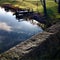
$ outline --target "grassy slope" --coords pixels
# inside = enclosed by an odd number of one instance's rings
[[[4,1],[2,0],[0,2],[1,5],[2,3],[11,3],[14,4],[15,6],[18,6],[22,8],[30,8],[30,9],[33,9],[34,11],[37,11],[37,5],[36,4],[37,4],[37,1],[30,0],[30,1],[29,0],[21,1],[21,0],[16,1],[16,2],[12,1],[12,0],[4,0]],[[40,1],[38,1],[38,11],[42,12],[43,8],[41,4]],[[47,1],[48,1],[48,0]],[[50,1],[50,0],[49,0]]]

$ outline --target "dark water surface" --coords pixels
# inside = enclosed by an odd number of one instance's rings
[[[9,11],[7,12],[4,10],[5,9],[0,7],[0,53],[1,53],[7,50],[16,45],[22,41],[23,41],[33,36],[34,35],[43,31],[44,30],[40,29],[42,28],[37,25],[38,22],[34,20],[33,19],[33,23],[32,20],[28,21],[30,20],[27,21],[23,19],[19,20],[17,20],[15,15],[13,15],[13,12]],[[19,21],[20,21],[20,22],[19,23]]]

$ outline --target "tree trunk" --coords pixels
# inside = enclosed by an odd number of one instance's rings
[[[59,0],[58,5],[58,11],[60,14],[60,0]]]
[[[57,0],[54,1],[57,2]]]
[[[43,0],[43,4],[44,12],[44,16],[47,16],[46,4],[46,0]]]

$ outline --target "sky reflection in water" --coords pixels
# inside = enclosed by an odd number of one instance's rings
[[[32,24],[32,22],[30,21],[26,21],[23,19],[22,18],[23,21],[18,22],[18,21],[15,17],[17,16],[14,15],[13,17],[13,13],[11,11],[7,12],[3,9],[5,8],[0,8],[0,53],[12,47],[13,46],[14,46],[20,42],[25,40],[38,33],[44,31],[36,24]],[[33,21],[33,23],[34,23],[34,22]]]

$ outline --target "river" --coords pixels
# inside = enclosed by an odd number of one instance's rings
[[[33,36],[34,35],[39,33],[43,31],[42,28],[37,25],[39,22],[38,22],[34,20],[32,22],[32,20],[18,19],[17,20],[16,15],[13,15],[13,12],[9,10],[10,11],[5,11],[5,9],[0,7],[0,53],[1,53],[8,50],[9,49],[14,46],[21,42],[26,40]]]

